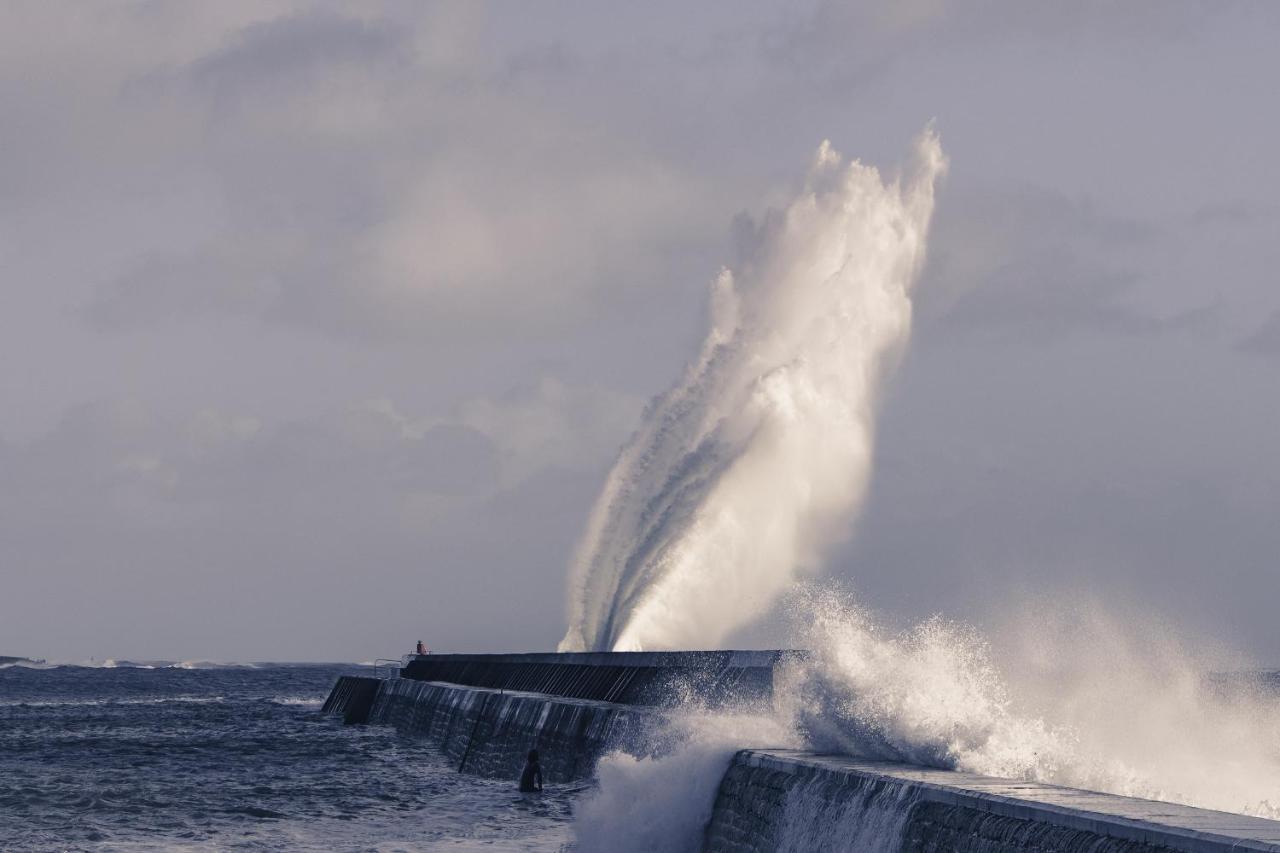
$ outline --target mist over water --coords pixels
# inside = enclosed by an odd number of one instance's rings
[[[902,178],[887,180],[874,168],[845,160],[826,143],[819,148],[802,191],[785,210],[772,212],[751,230],[744,259],[720,274],[711,291],[710,327],[700,353],[674,387],[651,403],[638,430],[620,455],[591,514],[570,576],[570,626],[560,650],[627,650],[715,647],[731,632],[767,610],[804,570],[817,567],[829,545],[846,535],[864,494],[870,469],[876,406],[882,381],[908,338],[911,318],[910,291],[922,265],[936,182],[946,166],[939,140],[930,127],[921,135]]]

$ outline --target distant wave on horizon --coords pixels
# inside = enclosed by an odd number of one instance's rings
[[[253,661],[247,662],[200,660],[171,660],[167,659],[138,661],[108,658],[73,661],[49,661],[42,659],[0,657],[0,670],[11,668],[42,669],[76,668],[89,669],[129,669],[152,670],[177,669],[188,670],[233,669],[258,669],[276,667],[323,667],[342,666],[371,667],[373,662],[325,661]]]

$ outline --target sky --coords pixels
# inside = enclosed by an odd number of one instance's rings
[[[1274,84],[1280,77],[1280,5],[1262,2],[703,3],[11,3],[0,10],[0,653],[63,659],[364,660],[406,652],[418,638],[439,651],[551,650],[564,631],[568,563],[602,481],[649,399],[674,383],[704,334],[709,285],[738,250],[743,223],[787,202],[821,141],[891,172],[930,119],[950,161],[916,298],[913,340],[884,400],[868,503],[823,570],[874,608],[906,621],[940,613],[984,625],[1024,601],[1125,601],[1279,667],[1280,529],[1280,178]],[[767,626],[738,638],[744,644],[775,641]]]

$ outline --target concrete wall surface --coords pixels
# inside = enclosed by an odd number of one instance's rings
[[[677,705],[691,700],[710,705],[739,704],[770,699],[772,692],[774,666],[784,657],[799,652],[759,651],[613,652],[605,653],[453,655],[420,655],[409,658],[399,673],[403,678],[527,692],[624,704]]]
[[[1228,851],[1280,851],[1280,822],[1159,802],[938,769],[789,750],[743,750],[734,756],[720,782],[703,846],[710,853],[761,853],[779,851],[877,851],[888,853],[1224,853]],[[529,749],[539,749],[547,784],[558,784],[590,778],[600,755],[616,748],[637,756],[665,754],[680,748],[679,729],[668,725],[670,712],[650,705],[617,703],[404,678],[343,677],[337,681],[323,710],[343,715],[345,722],[393,725],[402,732],[429,740],[463,772],[515,780]]]
[[[322,707],[322,713],[342,714],[346,724],[361,724],[366,722],[382,680],[377,678],[361,676],[340,676],[331,691]]]
[[[538,749],[546,783],[555,784],[591,778],[598,756],[611,749],[623,749],[638,756],[665,747],[665,718],[657,709],[592,701],[395,678],[379,679],[343,676],[335,686],[322,710],[343,715],[345,722],[393,726],[405,734],[426,739],[457,764],[459,771],[495,778],[517,778],[529,749]]]
[[[783,750],[738,752],[722,780],[704,846],[711,853],[753,853],[783,850],[876,850],[915,853],[952,850],[961,853],[1018,853],[1022,851],[1112,853],[1280,851],[1280,822],[1153,801],[1128,798],[1030,782],[1020,782],[959,772]]]

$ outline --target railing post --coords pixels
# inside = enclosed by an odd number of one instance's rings
[[[481,708],[469,737],[468,742],[457,772],[462,772],[465,767],[466,762],[473,745],[475,736],[479,726],[483,718],[491,693],[486,692],[482,704]]]

